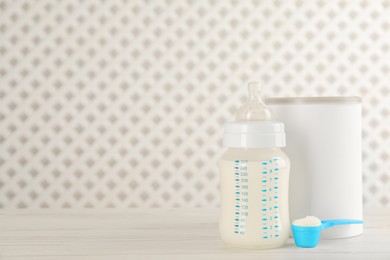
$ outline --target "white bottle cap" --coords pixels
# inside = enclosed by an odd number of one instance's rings
[[[257,82],[248,82],[248,102],[239,108],[236,114],[236,121],[226,123],[224,132],[223,141],[224,146],[230,147],[251,148],[278,147],[284,147],[286,142],[285,139],[284,125],[280,122],[271,121],[271,112],[262,99],[261,85]]]
[[[242,148],[254,148],[277,147],[284,147],[286,144],[286,137],[284,129],[284,124],[280,122],[270,121],[243,121],[239,122],[229,122],[225,123],[223,139],[223,145],[227,147]]]

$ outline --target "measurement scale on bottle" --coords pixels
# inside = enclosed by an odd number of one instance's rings
[[[234,235],[245,235],[249,212],[250,193],[255,192],[257,195],[260,191],[260,198],[261,202],[260,206],[261,214],[260,216],[261,230],[260,234],[263,239],[269,239],[279,236],[279,171],[278,157],[274,157],[267,161],[248,163],[248,160],[234,160],[234,167],[235,204],[234,219]],[[254,167],[261,170],[257,172],[261,176],[255,176],[257,180],[260,180],[260,186],[254,187],[257,190],[251,190],[249,183],[249,167]]]
[[[235,176],[235,209],[234,234],[245,235],[245,231],[246,223],[248,215],[249,204],[248,183],[248,169],[247,160],[235,160],[234,170]]]
[[[262,225],[261,230],[263,239],[270,239],[274,237],[279,237],[279,223],[280,219],[279,212],[279,169],[278,158],[274,157],[268,161],[264,161],[261,163],[262,167],[261,171],[262,179],[261,183],[262,199],[261,197]]]

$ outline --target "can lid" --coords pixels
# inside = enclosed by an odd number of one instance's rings
[[[361,103],[361,98],[357,96],[350,96],[346,97],[336,96],[332,97],[328,96],[330,97],[280,97],[266,98],[266,102],[269,104],[292,104],[290,105],[297,104],[325,104],[329,103],[334,104],[348,104]]]
[[[284,124],[280,122],[270,121],[236,121],[225,123],[223,141],[223,145],[227,147],[238,148],[255,148],[278,147],[284,147],[286,144],[286,138],[284,128]]]

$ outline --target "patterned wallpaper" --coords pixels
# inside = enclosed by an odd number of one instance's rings
[[[235,108],[245,100],[245,81],[256,79],[264,81],[266,96],[315,96],[358,95],[363,97],[363,145],[364,203],[370,206],[390,207],[390,1],[368,0],[331,0],[193,1],[167,0],[163,1],[113,0],[54,1],[0,0],[0,208],[165,207],[216,207],[219,202],[217,161],[222,152],[221,139],[223,122],[232,119]]]

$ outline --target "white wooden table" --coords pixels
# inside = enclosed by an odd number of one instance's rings
[[[0,259],[150,259],[225,259],[344,259],[390,259],[390,209],[365,209],[365,230],[363,235],[354,238],[331,240],[322,240],[317,248],[310,249],[297,248],[290,239],[285,247],[269,250],[247,250],[231,248],[223,244],[220,239],[217,228],[218,209],[133,209],[119,210],[115,209],[99,210],[90,210],[0,210]]]

